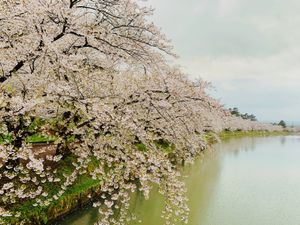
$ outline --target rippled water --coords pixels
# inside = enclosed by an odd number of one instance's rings
[[[219,144],[214,145],[212,149],[205,151],[204,155],[196,160],[195,164],[185,167],[183,172],[186,176],[185,181],[188,189],[189,205],[191,210],[189,222],[190,225],[300,225],[300,136],[288,136],[286,137],[273,137],[232,139]],[[159,225],[164,223],[159,214],[163,207],[163,198],[155,191],[153,191],[149,200],[144,200],[138,193],[134,197],[131,209],[142,221],[141,223],[136,222],[131,224],[154,225]],[[59,223],[61,225],[92,225],[97,219],[97,210],[92,208],[86,208],[75,213]]]

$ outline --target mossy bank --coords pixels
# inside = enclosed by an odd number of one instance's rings
[[[91,203],[91,200],[95,198],[101,194],[100,180],[95,180],[87,175],[81,175],[73,185],[69,187],[64,194],[55,201],[51,202],[48,206],[42,207],[34,207],[32,201],[27,201],[21,204],[18,204],[13,207],[13,211],[22,212],[20,217],[5,217],[3,224],[18,225],[39,225],[52,224],[59,219],[79,208]],[[231,138],[251,137],[285,135],[291,134],[288,132],[274,132],[252,131],[244,132],[246,131],[224,131],[219,134],[219,139],[224,140]],[[62,173],[71,173],[72,169],[72,163],[74,160],[72,156],[68,156],[60,165],[58,170]],[[206,136],[206,141],[210,144],[214,144],[217,140],[215,135],[208,133]],[[88,170],[92,170],[97,166],[97,161],[92,160],[88,167]],[[55,186],[49,186],[49,194],[55,194]]]

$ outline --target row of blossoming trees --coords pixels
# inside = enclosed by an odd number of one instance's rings
[[[5,137],[0,145],[0,223],[8,223],[10,217],[18,217],[26,223],[31,223],[13,206],[30,201],[34,207],[44,207],[59,199],[81,174],[86,174],[100,181],[101,189],[105,197],[99,199],[100,211],[103,215],[99,224],[128,224],[129,191],[141,190],[147,198],[152,184],[158,184],[160,192],[166,197],[166,206],[163,214],[168,225],[178,219],[187,222],[187,211],[184,184],[179,181],[179,174],[176,168],[178,162],[189,161],[206,147],[205,136],[206,132],[218,132],[222,130],[278,130],[282,128],[234,117],[217,102],[206,94],[207,83],[201,81],[193,82],[189,80],[177,69],[166,64],[165,55],[174,55],[169,42],[155,25],[147,21],[147,17],[152,14],[152,9],[140,7],[132,0],[3,0],[0,5],[0,135]],[[44,148],[43,152],[37,151],[27,139],[36,134],[55,136],[55,149]],[[62,175],[57,172],[62,162],[70,155],[74,158],[71,172]],[[92,160],[97,160],[96,167],[91,170],[87,169]],[[49,193],[49,184],[56,188]],[[112,214],[118,209],[117,219]]]

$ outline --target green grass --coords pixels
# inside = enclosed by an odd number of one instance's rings
[[[216,142],[217,140],[216,134],[212,132],[208,132],[204,135],[204,139],[207,144],[210,145]]]
[[[162,139],[155,141],[155,143],[156,147],[160,149],[166,153],[169,154],[173,153],[175,149],[175,146],[168,141]]]
[[[10,143],[14,140],[13,139],[11,135],[6,135],[0,134],[0,144],[6,143]]]
[[[54,136],[44,136],[40,134],[34,134],[28,137],[27,137],[25,141],[28,143],[47,143],[55,141],[57,138]],[[6,135],[0,134],[0,144],[7,143],[12,143],[13,141],[13,137],[10,135]]]
[[[148,151],[147,150],[147,148],[145,144],[141,143],[139,143],[135,144],[135,145],[139,151],[144,152]]]
[[[27,143],[43,143],[52,142],[56,140],[57,138],[53,136],[44,136],[39,134],[35,134],[33,135],[28,137],[26,140]]]
[[[175,149],[174,145],[170,144],[168,141],[161,139],[154,142],[154,143],[157,148],[163,151],[168,154],[173,153]],[[144,152],[148,151],[147,150],[147,146],[145,144],[141,143],[136,143],[135,145],[138,150]]]
[[[227,140],[225,139],[236,137],[234,138],[245,137],[251,137],[268,136],[285,135],[291,134],[289,133],[291,132],[283,131],[272,131],[274,132],[266,131],[223,131],[219,133],[219,137],[223,140]]]
[[[5,218],[5,222],[10,225],[17,224],[23,219],[27,222],[24,224],[35,224],[39,225],[45,224],[49,221],[53,220],[69,212],[74,209],[79,205],[87,203],[89,200],[89,194],[93,197],[99,192],[100,188],[100,180],[96,180],[92,179],[89,175],[83,174],[78,177],[74,184],[67,188],[64,194],[54,201],[50,203],[50,205],[43,207],[33,207],[34,202],[33,200],[29,200],[21,203],[15,204],[10,210],[14,212],[21,212],[22,216],[18,218],[9,217]],[[70,156],[65,159],[61,161],[57,168],[59,178],[63,179],[63,174],[70,175],[73,171],[75,167],[71,164],[77,160],[74,156]],[[48,183],[44,185],[44,190],[48,192],[48,197],[56,195],[59,189],[61,184]],[[90,172],[94,170],[99,163],[96,159],[92,158],[88,166],[88,171]]]

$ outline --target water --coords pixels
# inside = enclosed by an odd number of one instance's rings
[[[212,149],[207,151],[192,165],[184,168],[183,174],[187,176],[185,180],[188,189],[189,205],[191,210],[189,221],[189,225],[300,225],[300,136],[288,136],[286,137],[273,137],[232,139],[219,144],[214,145]],[[154,189],[149,200],[144,200],[138,193],[134,196],[131,209],[143,222],[139,223],[137,222],[131,224],[154,225],[159,225],[164,223],[160,217],[160,213],[163,206],[163,199]],[[86,208],[70,216],[60,223],[60,225],[92,225],[97,219],[97,210],[92,208]]]

